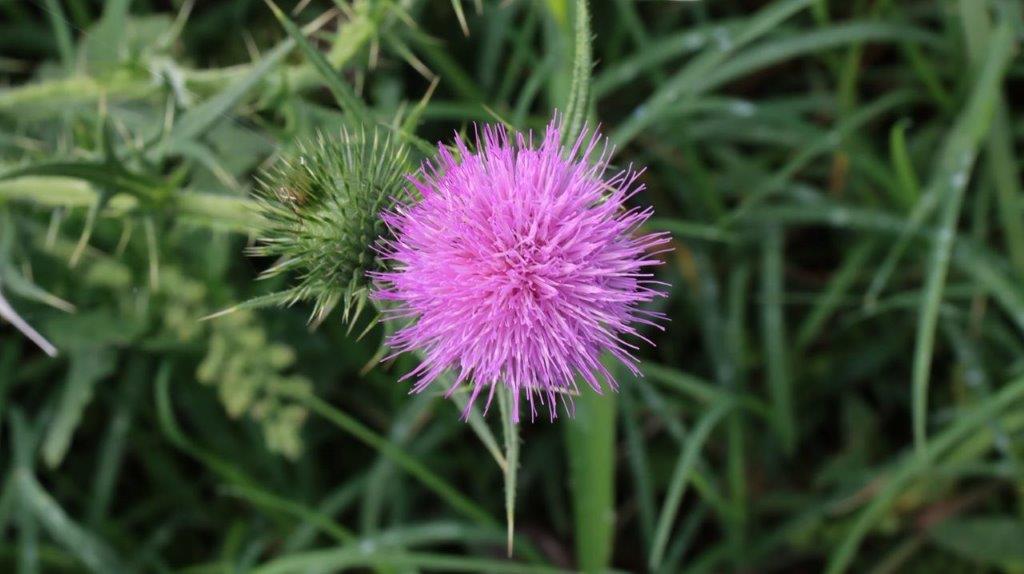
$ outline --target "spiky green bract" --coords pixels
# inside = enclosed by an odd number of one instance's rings
[[[367,302],[368,288],[365,272],[374,270],[377,261],[372,243],[387,230],[379,215],[404,191],[407,153],[405,148],[386,133],[374,128],[361,128],[354,131],[343,130],[336,136],[319,135],[315,141],[300,145],[297,152],[284,158],[261,179],[257,194],[259,208],[268,223],[250,252],[255,255],[280,257],[278,261],[263,273],[263,278],[293,272],[297,282],[280,296],[283,302],[314,301],[311,323],[318,324],[341,302],[344,322],[351,324],[358,318]]]

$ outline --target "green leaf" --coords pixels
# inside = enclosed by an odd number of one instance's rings
[[[103,440],[98,450],[90,495],[88,501],[87,524],[94,528],[107,518],[111,501],[116,491],[128,448],[128,439],[131,434],[134,414],[138,404],[138,398],[150,382],[149,357],[142,353],[132,355],[126,362],[127,366],[117,385],[117,406],[108,418]]]
[[[757,216],[749,218],[749,222],[773,221],[790,225],[816,225],[868,232],[879,232],[895,236],[903,236],[906,231],[906,221],[885,212],[824,201],[816,205],[762,208],[753,213]],[[1006,311],[1019,330],[1024,331],[1024,296],[1018,284],[1004,269],[995,253],[962,237],[956,241],[952,256],[957,268],[985,288]],[[913,237],[918,236],[936,240],[937,234],[932,228],[917,229]]]
[[[709,26],[697,30],[685,29],[659,39],[651,43],[646,49],[640,50],[616,60],[608,62],[602,66],[602,71],[594,77],[593,90],[596,98],[600,100],[602,96],[624,86],[628,86],[643,73],[649,73],[654,69],[673,59],[699,50],[714,40],[714,34],[735,33],[736,25],[731,22],[726,22],[713,27]],[[619,0],[623,5],[628,3],[624,0]]]
[[[84,53],[87,66],[91,72],[109,72],[120,64],[124,55],[128,15],[131,0],[109,0],[105,5],[103,15],[97,24],[87,32],[82,41],[82,49]]]
[[[33,462],[33,456],[39,432],[35,429],[30,427],[21,409],[15,406],[6,417],[10,425],[9,443],[12,451],[12,472],[8,473],[4,481],[2,497],[4,516],[1,524],[6,532],[9,512],[15,514],[14,523],[18,532],[18,574],[32,574],[39,571],[38,530],[38,523],[31,508],[22,502],[25,498],[22,494],[18,478],[19,472],[29,473]]]
[[[103,346],[123,345],[132,341],[146,329],[145,321],[141,317],[117,315],[109,309],[102,309],[94,311],[85,311],[71,315],[61,315],[50,318],[45,324],[45,332],[50,333],[57,346],[71,350],[77,349],[88,350]]]
[[[994,516],[974,516],[949,519],[937,525],[929,531],[930,538],[937,546],[971,561],[981,564],[1011,569],[1024,567],[1024,521],[1014,517],[992,515]]]
[[[480,411],[479,404],[468,405],[469,393],[460,390],[451,395],[452,402],[457,406],[459,413],[465,413],[468,406],[468,414],[467,423],[499,466],[504,471],[507,463],[499,447],[498,442]],[[447,385],[440,385],[446,387],[451,384],[450,376],[445,376]],[[382,341],[385,347],[387,345]]]
[[[239,104],[250,90],[255,86],[283,60],[295,45],[294,39],[289,38],[279,44],[262,58],[247,74],[225,88],[211,98],[188,110],[173,127],[167,139],[154,149],[154,154],[158,156],[169,151],[173,152],[179,144],[198,138],[211,129],[218,122],[229,116],[234,108]]]
[[[641,367],[644,374],[652,380],[659,382],[686,396],[688,400],[693,399],[709,403],[719,400],[723,395],[727,395],[727,391],[722,390],[709,381],[685,372],[651,362],[647,362]]]
[[[282,291],[256,296],[227,308],[220,310],[199,319],[205,321],[214,319],[243,310],[247,310],[260,309],[285,305],[290,305],[295,303],[299,294],[297,288],[293,288]]]
[[[31,201],[39,205],[50,207],[60,206],[75,207],[88,206],[97,200],[98,195],[88,182],[80,179],[67,177],[33,177],[27,176],[10,179],[0,177],[0,203],[7,200],[20,201]]]
[[[254,482],[246,473],[235,465],[196,445],[185,435],[176,420],[170,392],[170,383],[173,370],[173,365],[170,360],[164,360],[158,368],[153,387],[155,407],[159,424],[163,435],[175,446],[201,462],[221,477],[234,485],[253,486]]]
[[[444,45],[420,30],[412,28],[400,35],[386,29],[381,35],[391,48],[419,70],[429,79],[433,80],[433,73],[420,62],[413,52],[412,48],[418,50],[442,79],[446,86],[463,99],[475,103],[484,103],[489,101],[476,82],[449,53],[449,49]],[[407,37],[412,47],[407,46],[402,37]]]
[[[787,163],[770,177],[756,184],[753,189],[745,195],[740,205],[725,217],[726,221],[733,221],[740,217],[753,206],[765,200],[772,194],[786,188],[798,174],[816,158],[828,152],[834,151],[841,142],[870,122],[879,118],[895,109],[913,102],[918,95],[909,91],[890,91],[846,117],[831,129],[812,139],[790,158]]]
[[[94,385],[99,381],[113,372],[116,362],[116,354],[110,349],[75,348],[71,350],[70,369],[59,400],[54,420],[49,426],[42,448],[43,459],[50,468],[59,466],[68,450],[73,435],[80,422],[85,408],[92,399]]]
[[[941,38],[920,28],[909,26],[868,20],[864,21],[854,21],[823,29],[785,36],[758,44],[710,69],[705,74],[695,77],[693,83],[685,88],[688,92],[702,93],[738,78],[747,77],[758,70],[805,55],[819,53],[829,49],[850,45],[858,45],[868,42],[911,42],[930,45],[941,45]],[[725,51],[732,46],[727,42],[717,42],[717,50]],[[747,37],[741,32],[741,39]]]

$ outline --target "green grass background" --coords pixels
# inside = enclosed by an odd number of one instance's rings
[[[550,572],[1019,572],[1024,571],[1024,223],[1020,169],[1023,6],[1018,0],[598,0],[382,0],[283,2],[278,14],[261,1],[2,0],[0,11],[0,291],[17,313],[56,345],[61,355],[49,359],[5,322],[0,324],[0,570],[16,572]],[[255,280],[271,262],[242,255],[260,223],[249,197],[257,172],[313,134],[363,122],[388,126],[419,160],[475,122],[504,122],[517,129],[542,129],[557,107],[573,126],[598,122],[616,148],[615,164],[644,166],[647,191],[635,200],[657,209],[648,228],[672,232],[675,247],[658,273],[673,289],[657,307],[672,318],[665,331],[646,332],[658,345],[640,350],[645,378],[620,377],[618,395],[579,397],[577,417],[509,426],[503,405],[466,423],[436,392],[412,397],[397,379],[415,365],[415,357],[377,366],[381,328],[358,340],[338,319],[307,329],[308,308],[246,310],[205,322],[204,316],[286,286],[288,279]],[[506,526],[514,516],[513,555],[506,556]]]

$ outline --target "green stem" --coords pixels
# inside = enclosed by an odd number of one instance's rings
[[[615,508],[616,394],[607,388],[601,395],[585,387],[576,399],[575,418],[563,423],[569,460],[570,482],[574,506],[576,555],[579,570],[586,573],[604,571],[609,567],[613,551]],[[606,356],[602,361],[610,368],[612,360]]]
[[[260,229],[262,221],[253,201],[245,197],[199,192],[181,192],[176,195],[168,208],[183,217],[204,225],[241,233],[251,233]],[[56,176],[26,176],[0,182],[0,203],[7,201],[23,201],[50,207],[85,208],[94,206],[100,196],[92,185],[80,179]],[[134,211],[138,208],[138,201],[133,197],[123,193],[114,197],[106,204],[103,215],[118,216]]]

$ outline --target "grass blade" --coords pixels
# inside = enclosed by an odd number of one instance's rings
[[[340,543],[353,542],[356,538],[349,530],[320,513],[301,504],[258,488],[239,485],[234,485],[225,490],[225,494],[245,500],[257,506],[291,515],[301,520],[303,524],[308,524],[316,527],[335,540]]]
[[[393,460],[379,454],[374,464],[368,471],[365,488],[363,490],[361,505],[360,530],[364,535],[377,532],[380,528],[385,503],[394,502],[388,487],[396,483],[391,477],[395,472]],[[403,448],[412,448],[412,442],[417,436],[417,421],[423,420],[431,414],[430,410],[434,403],[434,397],[428,394],[419,394],[393,418],[387,438],[391,443]]]
[[[55,35],[56,42],[65,71],[69,74],[73,73],[74,63],[74,47],[69,23],[58,0],[45,0],[45,6],[44,10],[46,11]]]
[[[102,16],[97,23],[82,40],[82,46],[85,53],[85,60],[89,67],[104,71],[112,69],[125,57],[124,50],[127,37],[125,24],[129,17],[129,11],[131,0],[111,0],[105,3]]]
[[[272,0],[264,0],[277,19],[310,62],[321,77],[334,97],[340,108],[350,117],[358,121],[368,121],[373,117],[365,105],[344,82],[323,55],[306,39],[305,34],[289,17],[280,10]]]
[[[829,226],[841,229],[884,233],[888,235],[901,236],[906,232],[906,221],[885,212],[825,202],[820,205],[762,208],[753,213],[748,220],[754,222],[772,221],[789,225],[814,225]],[[988,290],[1004,309],[1020,331],[1024,333],[1024,294],[1017,283],[1005,272],[996,256],[988,250],[960,237],[954,246],[952,257],[956,267]],[[938,234],[930,228],[917,229],[916,236],[935,240]]]
[[[623,147],[645,129],[651,126],[669,108],[677,105],[682,94],[691,95],[690,86],[716,69],[739,49],[777,28],[784,21],[812,3],[813,0],[785,0],[771,4],[752,16],[735,36],[728,34],[728,42],[720,42],[708,49],[666,82],[624,122],[608,138],[618,146]]]
[[[778,227],[771,227],[763,241],[762,258],[762,294],[763,298],[762,319],[763,345],[765,349],[769,392],[772,401],[775,423],[779,431],[784,450],[788,453],[792,453],[796,445],[795,415],[792,399],[792,380],[789,372],[783,306],[784,295],[783,274],[783,260],[784,254],[783,233]]]
[[[455,510],[482,525],[493,526],[497,523],[486,511],[460,493],[456,488],[431,471],[427,467],[403,450],[347,414],[316,397],[305,393],[289,393],[291,397],[325,419],[385,456],[443,499]]]
[[[722,398],[727,393],[709,381],[688,373],[660,365],[651,361],[641,366],[642,371],[646,377],[659,382],[694,399],[707,403],[713,403]]]
[[[43,459],[50,468],[60,465],[70,445],[72,436],[80,421],[85,408],[91,400],[95,383],[113,372],[116,362],[116,354],[108,349],[73,349],[71,353],[71,367],[57,406],[57,410],[53,421],[49,426],[42,448]]]
[[[732,222],[744,215],[749,209],[785,187],[793,178],[815,158],[835,149],[853,133],[871,121],[875,120],[896,109],[913,101],[916,95],[905,91],[893,91],[864,106],[841,121],[830,130],[822,134],[804,146],[780,169],[770,177],[757,184],[743,199],[740,205],[724,218],[724,222]]]
[[[932,184],[933,194],[941,198],[941,212],[938,231],[931,258],[920,309],[913,365],[912,413],[915,445],[919,453],[924,453],[927,439],[927,410],[928,388],[938,315],[964,193],[981,139],[987,132],[998,101],[1000,87],[1013,52],[1013,33],[1008,23],[997,28],[989,43],[984,65],[968,104],[950,134]]]
[[[309,571],[340,571],[362,567],[432,570],[446,572],[487,572],[495,574],[558,574],[566,572],[560,569],[513,562],[423,553],[408,553],[387,549],[373,550],[371,545],[371,551],[367,552],[360,547],[308,552],[280,558],[253,570],[253,574],[286,574]]]
[[[451,0],[452,6],[464,36],[468,37],[470,34],[461,0]]]
[[[656,571],[660,566],[669,540],[669,536],[687,485],[692,473],[700,451],[716,424],[733,406],[731,401],[719,401],[699,421],[690,435],[677,461],[659,517],[653,543],[650,551],[648,563],[651,569]]]
[[[1018,177],[1018,163],[1014,154],[1014,137],[1011,131],[1011,122],[1004,98],[1000,93],[995,104],[995,119],[990,128],[986,142],[986,153],[999,207],[996,211],[999,217],[1010,260],[1018,273],[1024,273],[1024,220],[1020,217],[1022,189]],[[991,35],[992,29],[985,3],[968,0],[959,1],[968,53],[974,74],[980,73],[985,63],[985,39]]]
[[[866,241],[851,248],[842,265],[833,276],[824,292],[818,299],[813,308],[801,325],[797,332],[795,345],[798,350],[806,349],[821,332],[829,318],[836,310],[858,276],[863,270],[875,246],[873,242]]]
[[[49,534],[91,570],[100,574],[115,574],[126,571],[118,558],[108,546],[75,523],[57,503],[49,493],[45,491],[28,469],[20,468],[15,471],[20,495],[20,503],[32,511],[37,521],[46,529]]]
[[[128,437],[131,431],[138,397],[149,381],[148,360],[140,355],[130,359],[118,390],[121,399],[111,418],[99,450],[96,467],[91,488],[86,523],[92,528],[96,528],[105,519],[123,467]]]
[[[735,242],[736,238],[732,233],[717,226],[675,219],[652,218],[646,223],[647,227],[653,230],[668,231],[675,237],[683,239],[696,239],[727,243]]]
[[[250,90],[255,86],[285,58],[295,45],[295,38],[289,38],[279,44],[267,54],[243,76],[209,99],[187,111],[172,128],[167,140],[155,150],[157,156],[164,152],[174,150],[178,144],[198,138],[230,113],[243,99]],[[302,31],[306,33],[311,33],[324,24],[325,20],[315,20]]]
[[[1015,379],[1002,388],[999,392],[970,410],[958,416],[953,424],[917,451],[906,456],[895,470],[887,477],[882,488],[871,500],[870,504],[861,512],[835,552],[831,555],[825,574],[840,574],[847,571],[864,537],[870,528],[878,522],[912,480],[928,472],[932,463],[946,454],[955,446],[1018,401],[1024,398],[1024,379]]]
[[[635,389],[631,384],[622,388],[620,396],[622,411],[623,426],[634,491],[636,495],[639,519],[641,530],[641,538],[645,544],[649,546],[653,540],[655,513],[653,488],[651,484],[652,478],[646,446],[640,425],[640,411],[636,404]]]

